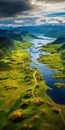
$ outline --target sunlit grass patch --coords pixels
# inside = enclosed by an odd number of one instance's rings
[[[54,77],[59,78],[65,78],[65,72],[64,74],[65,68],[63,64],[63,62],[61,58],[61,54],[59,53],[55,53],[53,54],[49,54],[41,56],[38,60],[40,61],[38,62],[44,63],[49,67],[55,69],[53,70],[58,70],[60,72],[56,74],[55,73]]]
[[[65,84],[63,83],[55,83],[55,85],[59,88],[65,88]]]
[[[55,53],[58,49],[58,48],[62,46],[60,42],[59,46],[58,44],[49,43],[51,44],[48,44],[44,46],[42,46],[42,51],[46,51],[51,53]]]

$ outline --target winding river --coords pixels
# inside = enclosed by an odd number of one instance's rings
[[[38,68],[36,69],[40,70],[41,74],[42,74],[45,81],[48,87],[53,88],[51,89],[46,91],[47,94],[50,98],[51,96],[51,99],[55,102],[59,104],[65,104],[65,89],[63,88],[59,88],[54,85],[54,84],[58,82],[61,83],[65,83],[65,80],[60,79],[56,79],[51,76],[54,74],[59,72],[57,71],[56,71],[47,67],[46,64],[42,64],[37,61],[38,58],[42,55],[44,55],[48,53],[43,51],[43,53],[40,49],[42,45],[45,45],[55,40],[56,39],[45,37],[40,37],[42,36],[38,37],[41,39],[33,39],[29,41],[33,43],[33,46],[27,49],[25,49],[29,52],[30,52],[32,62],[31,65],[32,68]]]

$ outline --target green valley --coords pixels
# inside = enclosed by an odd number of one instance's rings
[[[31,60],[30,57],[30,53],[29,53],[24,49],[27,48],[28,48],[32,46],[32,43],[26,42],[14,41],[7,38],[5,39],[1,39],[1,42],[2,46],[0,46],[0,130],[42,130],[64,130],[65,125],[65,121],[63,120],[65,117],[65,110],[64,112],[65,107],[62,106],[55,103],[47,96],[46,91],[46,90],[50,89],[45,83],[44,79],[41,73],[35,67],[34,69],[30,67]]]

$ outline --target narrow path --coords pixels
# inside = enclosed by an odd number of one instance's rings
[[[62,120],[65,126],[65,120],[61,111],[61,109],[59,109],[59,113]]]
[[[36,69],[33,75],[35,82],[34,87],[32,91],[32,94],[34,98],[36,97],[34,93],[37,83],[36,74]]]

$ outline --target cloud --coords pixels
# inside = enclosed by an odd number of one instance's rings
[[[6,26],[4,25],[11,26],[30,26],[42,24],[61,24],[59,23],[64,24],[65,22],[64,14],[62,17],[61,15],[64,11],[65,13],[65,0],[0,0],[0,26]],[[60,12],[60,17],[59,15]],[[56,14],[57,12],[57,16]]]
[[[11,17],[17,15],[18,13],[26,11],[31,9],[32,7],[29,2],[31,0],[0,0],[0,17]]]
[[[26,11],[30,11],[31,9],[31,12],[34,7],[34,10],[41,8],[41,6],[45,7],[45,4],[46,2],[52,4],[50,3],[56,2],[60,2],[65,0],[0,0],[0,17],[10,17],[18,15],[20,13],[22,13]]]

